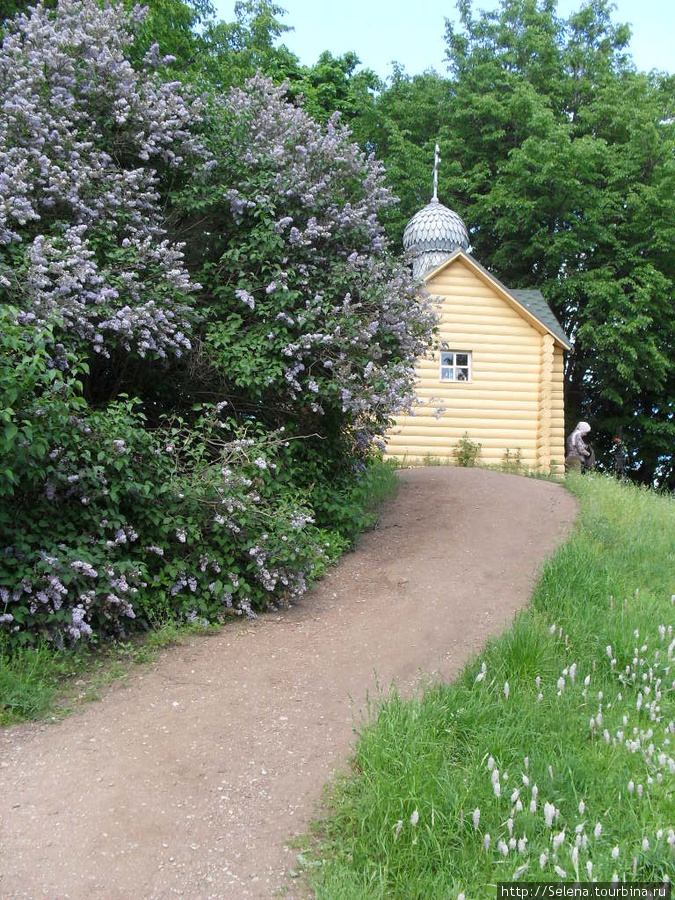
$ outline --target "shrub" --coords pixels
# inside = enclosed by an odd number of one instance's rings
[[[502,471],[507,473],[520,474],[523,472],[522,452],[520,448],[518,448],[514,451],[507,448],[504,453],[501,466]]]
[[[236,608],[249,614],[272,603],[284,603],[303,593],[308,583],[346,546],[339,534],[318,528],[301,493],[274,478],[277,462],[288,448],[282,434],[275,438],[252,431],[235,438],[231,422],[220,419],[213,408],[205,409],[189,429],[179,420],[157,433],[147,431],[133,401],[121,400],[102,410],[72,416],[60,444],[45,455],[42,477],[19,480],[0,514],[0,533],[4,547],[0,576],[1,624],[16,643],[33,642],[39,635],[60,646],[87,636],[125,635],[136,617],[145,625],[161,615],[214,622]]]
[[[459,466],[466,467],[474,467],[481,452],[482,444],[472,441],[469,437],[468,432],[465,433],[458,443],[453,449],[453,454]]]
[[[143,12],[92,0],[61,0],[53,11],[41,4],[7,26],[0,52],[0,99],[7,114],[0,124],[0,330],[0,473],[0,542],[0,628],[12,646],[45,640],[57,645],[118,635],[166,616],[211,622],[234,610],[247,613],[295,598],[374,516],[366,502],[376,478],[368,462],[392,415],[411,399],[414,359],[428,341],[435,318],[429,304],[417,299],[410,275],[390,256],[378,216],[393,202],[378,164],[362,153],[335,119],[322,127],[261,76],[225,97],[198,98],[168,76],[157,46],[141,56],[136,39]]]

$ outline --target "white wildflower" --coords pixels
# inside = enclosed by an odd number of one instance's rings
[[[417,809],[415,809],[411,815],[410,818],[410,822],[413,827],[417,825],[419,820],[419,814]]]
[[[481,813],[479,808],[475,808],[472,815],[473,824],[475,829],[478,829],[480,820]]]
[[[515,870],[512,876],[512,880],[518,880],[521,876],[523,874],[527,871],[529,864],[525,863],[519,867]]]

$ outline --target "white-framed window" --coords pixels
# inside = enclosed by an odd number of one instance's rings
[[[472,374],[471,369],[471,351],[442,351],[440,358],[440,381],[470,382]]]

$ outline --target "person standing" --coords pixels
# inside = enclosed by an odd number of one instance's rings
[[[614,437],[612,443],[612,463],[614,472],[618,477],[623,478],[626,472],[628,461],[628,453],[626,444],[621,437]]]
[[[581,471],[582,467],[588,466],[591,456],[591,452],[585,443],[584,436],[591,432],[591,427],[587,422],[581,421],[577,425],[573,432],[568,436],[566,444],[567,454],[565,460],[565,465],[566,471]]]

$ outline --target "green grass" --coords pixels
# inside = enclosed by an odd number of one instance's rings
[[[315,864],[306,871],[319,900],[424,900],[495,897],[495,883],[519,877],[521,881],[588,880],[587,862],[592,864],[592,878],[655,881],[675,870],[675,816],[675,724],[674,658],[675,501],[598,475],[578,477],[566,481],[581,503],[580,523],[570,540],[546,566],[529,609],[518,616],[508,633],[488,644],[480,657],[472,661],[455,683],[430,689],[421,698],[404,703],[396,694],[383,701],[376,719],[361,732],[351,774],[333,784],[328,801],[331,812],[316,826],[301,855]],[[546,802],[558,811],[551,827],[545,821]],[[501,796],[497,798],[491,778],[498,771]],[[530,810],[535,783],[538,788],[535,811]],[[510,837],[527,844],[508,848]],[[475,809],[481,810],[477,829],[473,821]],[[485,664],[485,677],[476,680]],[[503,840],[507,856],[498,848]]]
[[[132,640],[114,643],[101,647],[81,647],[70,650],[56,650],[46,643],[10,653],[0,643],[0,726],[7,726],[26,720],[62,717],[84,702],[99,699],[101,690],[110,683],[127,677],[134,667],[154,660],[159,650],[178,643],[195,633],[204,633],[203,627],[166,622],[145,635],[136,635]]]

